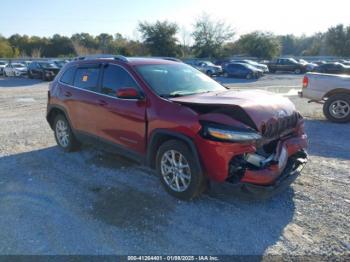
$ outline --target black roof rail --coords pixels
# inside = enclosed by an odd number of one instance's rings
[[[109,59],[118,60],[127,63],[129,61],[127,57],[121,55],[103,54],[96,54],[92,55],[81,56],[74,58],[75,61],[80,60],[85,60],[102,59]]]

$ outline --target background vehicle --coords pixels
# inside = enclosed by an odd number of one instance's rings
[[[305,73],[307,70],[305,65],[298,62],[295,59],[291,58],[280,58],[273,62],[268,63],[269,72],[274,73],[278,71],[291,72],[298,74]]]
[[[54,61],[49,61],[54,64],[59,68],[61,69],[67,62],[68,61],[62,60],[52,60]]]
[[[289,100],[263,91],[231,91],[197,70],[185,64],[162,59],[142,58],[127,58],[118,56],[113,59],[88,59],[72,62],[64,67],[61,72],[50,85],[48,96],[47,119],[54,132],[57,143],[64,151],[71,151],[78,148],[79,142],[90,141],[113,149],[146,163],[156,170],[165,189],[172,195],[181,199],[191,199],[199,195],[206,189],[209,180],[231,183],[238,187],[250,188],[266,193],[290,184],[296,177],[308,158],[304,152],[307,142],[303,129],[303,119]]]
[[[269,72],[268,66],[254,61],[252,60],[233,60],[230,62],[237,63],[244,63],[254,66],[254,67],[259,69],[263,71],[263,73],[265,73]]]
[[[350,74],[350,66],[347,66],[337,62],[333,63],[327,63],[320,65],[316,68],[315,67],[315,71],[320,73],[335,74]]]
[[[4,75],[3,74],[4,69],[7,64],[8,63],[4,61],[0,61],[0,75]]]
[[[317,64],[310,62],[307,61],[303,59],[298,59],[297,61],[305,66],[306,66],[306,71],[314,71],[318,66]]]
[[[340,59],[342,60],[337,61],[340,63],[347,66],[350,66],[350,60]]]
[[[209,76],[218,75],[222,74],[223,71],[221,66],[216,65],[209,61],[191,61],[193,62],[188,62],[188,64],[196,68]]]
[[[224,76],[227,77],[234,77],[250,79],[256,79],[262,76],[263,75],[263,71],[250,65],[246,63],[228,63],[230,64],[225,64],[223,71],[224,71]]]
[[[310,102],[324,103],[323,112],[327,119],[333,122],[341,123],[350,122],[350,76],[338,75],[334,75],[313,73],[309,73],[304,76],[303,83],[303,87],[302,92],[299,92],[299,96],[310,99]]]
[[[20,63],[9,63],[11,64],[7,64],[4,69],[4,75],[5,77],[10,76],[19,76],[26,75],[27,73],[27,67],[24,65]]]
[[[33,62],[29,65],[28,70],[28,77],[31,78],[39,78],[45,81],[49,81],[54,79],[54,78],[58,73],[60,69],[54,64],[50,62]]]

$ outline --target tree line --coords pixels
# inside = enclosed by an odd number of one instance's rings
[[[329,28],[326,32],[316,33],[310,36],[277,35],[267,32],[257,31],[242,35],[236,39],[235,32],[232,27],[223,21],[214,20],[209,16],[204,14],[195,21],[192,33],[174,23],[167,21],[158,21],[154,23],[140,22],[137,29],[141,36],[141,40],[130,40],[118,33],[114,35],[104,33],[94,36],[88,33],[78,33],[69,37],[56,34],[51,37],[40,37],[15,34],[7,38],[0,35],[0,57],[7,58],[30,57],[71,57],[82,55],[102,53],[119,54],[129,56],[167,56],[185,58],[192,57],[217,59],[240,55],[250,56],[262,59],[271,59],[280,55],[301,56],[307,56],[330,55],[346,57],[350,57],[350,27],[341,24]]]

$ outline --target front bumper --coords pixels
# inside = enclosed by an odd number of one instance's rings
[[[282,167],[277,163],[273,163],[263,168],[257,168],[253,169],[242,163],[237,165],[243,167],[242,170],[238,170],[232,171],[232,161],[238,157],[248,153],[255,153],[257,148],[252,144],[225,143],[207,140],[203,138],[197,138],[200,140],[196,142],[202,163],[202,164],[208,177],[212,180],[218,182],[227,182],[249,184],[260,186],[273,186],[285,172],[286,166],[295,155],[306,150],[308,144],[307,141],[307,137],[304,133],[300,135],[286,138],[278,142],[277,156],[278,160],[281,153],[280,149],[285,148],[287,152],[287,161]],[[233,176],[238,173],[240,175]]]
[[[242,182],[234,184],[230,184],[237,190],[237,189],[242,193],[251,196],[261,198],[266,198],[270,197],[275,194],[281,192],[291,185],[301,173],[306,164],[308,160],[308,156],[304,150],[298,152],[289,158],[286,166],[283,171],[272,184],[266,185],[259,185],[250,183]]]

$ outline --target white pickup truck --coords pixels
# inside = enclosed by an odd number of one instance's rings
[[[311,99],[309,102],[323,103],[323,112],[327,119],[333,122],[342,123],[350,122],[350,75],[335,75],[315,73],[308,73],[304,76],[303,83],[303,87],[301,92],[298,93],[300,97]]]

